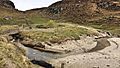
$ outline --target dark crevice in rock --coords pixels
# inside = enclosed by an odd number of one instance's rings
[[[30,61],[34,64],[35,64],[39,65],[45,68],[54,68],[52,65],[44,61],[32,60]]]
[[[17,34],[12,34],[8,35],[10,36],[15,40],[13,41],[23,40],[23,37],[19,34],[21,33],[15,33]]]

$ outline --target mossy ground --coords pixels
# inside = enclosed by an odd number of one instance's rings
[[[79,35],[80,36],[84,34],[87,34],[87,30],[82,28],[68,27],[64,27],[66,28],[54,28],[56,29],[52,32],[36,31],[28,31],[30,32],[26,31],[22,32],[23,35],[30,38],[36,40],[34,41],[39,41],[46,42],[44,41],[58,42],[62,40],[65,40],[66,38],[70,39],[68,38],[73,39],[79,39]]]
[[[119,21],[120,19],[119,19],[115,21],[113,20],[115,19],[109,19],[107,22],[105,18],[105,21],[103,17],[102,19],[96,21],[88,22],[86,23],[88,24],[82,24],[83,26],[94,27],[92,28],[98,29],[104,32],[109,32],[114,36],[120,36],[120,25]]]
[[[28,37],[34,40],[35,41],[40,41],[44,42],[48,41],[56,43],[62,41],[66,40],[67,39],[71,39],[76,40],[74,39],[79,39],[80,36],[85,35],[96,34],[94,32],[90,32],[89,30],[85,28],[80,27],[79,28],[77,24],[70,24],[66,25],[66,23],[61,23],[63,24],[59,23],[55,22],[57,21],[52,20],[48,21],[49,22],[42,24],[44,23],[36,25],[36,26],[38,26],[30,30],[22,31],[22,35],[25,35],[23,36]],[[39,25],[39,28],[36,28],[38,27]],[[71,26],[72,25],[74,26]]]

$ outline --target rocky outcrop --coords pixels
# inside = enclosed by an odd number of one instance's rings
[[[0,0],[0,6],[7,8],[10,8],[15,9],[15,6],[13,2],[9,0]]]
[[[97,5],[98,7],[109,10],[119,11],[120,9],[120,2],[118,1],[119,2],[114,1],[116,2],[112,1],[100,1],[102,2],[98,2]]]
[[[112,14],[116,14],[117,11],[117,14],[120,13],[119,10],[120,10],[120,6],[119,1],[111,0],[61,0],[63,1],[59,1],[53,4],[46,8],[42,9],[38,9],[33,12],[38,12],[41,14],[39,15],[52,19],[60,19],[68,21],[76,22],[80,23],[81,21],[85,21],[83,22],[87,21],[92,18],[97,18],[101,16],[111,15]]]

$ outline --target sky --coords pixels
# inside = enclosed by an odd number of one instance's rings
[[[12,0],[10,1],[14,2],[16,8],[23,11],[35,8],[47,7],[53,3],[58,2],[56,1],[61,1],[59,0]]]

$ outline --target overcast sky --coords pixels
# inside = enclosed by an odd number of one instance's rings
[[[56,1],[61,1],[59,0],[12,0],[10,1],[14,2],[15,5],[17,9],[25,11],[23,10],[26,10],[36,8],[46,7],[52,4],[53,3],[58,2]]]

